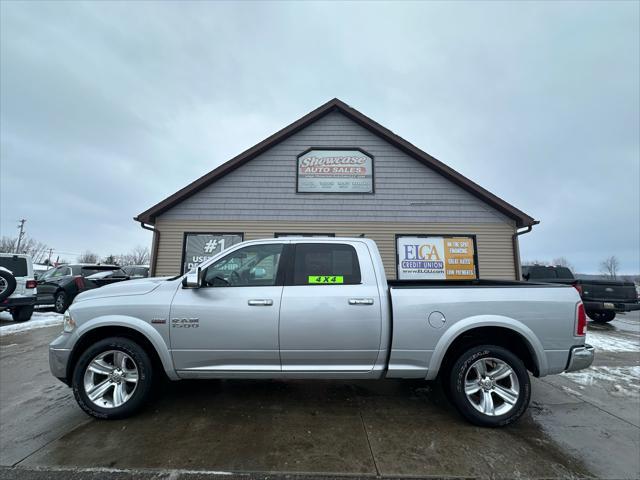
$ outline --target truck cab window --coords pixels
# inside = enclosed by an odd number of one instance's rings
[[[211,265],[205,270],[203,283],[205,287],[215,287],[228,286],[232,287],[247,286],[275,286],[279,263],[283,248],[283,244],[262,244],[243,248],[229,254]]]
[[[345,244],[313,244],[301,243],[296,245],[295,252],[293,285],[342,284],[361,284],[361,274],[357,254],[353,246]]]

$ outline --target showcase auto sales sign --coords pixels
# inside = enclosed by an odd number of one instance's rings
[[[296,191],[304,193],[373,193],[373,158],[358,150],[325,150],[317,149],[306,152],[298,158],[297,173],[298,182]]]
[[[473,279],[477,278],[477,269],[475,251],[475,242],[473,237],[451,236],[398,236],[397,241],[398,265],[398,279],[427,279],[456,280]]]

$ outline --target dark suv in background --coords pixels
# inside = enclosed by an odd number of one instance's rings
[[[49,305],[53,304],[56,312],[64,313],[77,294],[87,290],[100,287],[107,284],[128,280],[129,276],[119,267],[114,265],[86,264],[65,264],[49,270],[37,278],[37,305]]]
[[[615,317],[617,312],[623,312],[635,310],[640,310],[640,306],[634,282],[595,279],[591,280],[576,279],[571,270],[566,267],[555,266],[531,265],[522,267],[523,280],[540,282],[569,284],[575,287],[582,298],[587,315],[594,321],[603,323],[612,321]]]

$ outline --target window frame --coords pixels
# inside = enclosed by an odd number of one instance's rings
[[[473,255],[475,270],[475,278],[473,281],[480,279],[480,272],[478,258],[478,253],[477,234],[464,234],[460,233],[452,234],[440,234],[436,233],[422,234],[399,233],[394,235],[395,265],[395,277],[397,281],[418,281],[422,282],[429,281],[445,281],[450,283],[469,281],[473,279],[442,279],[438,280],[434,279],[399,279],[399,265],[400,255],[398,249],[398,239],[404,237],[417,237],[421,238],[440,237],[444,239],[449,238],[467,237],[473,239],[474,255]]]
[[[271,243],[265,243],[254,245],[246,245],[229,252],[225,255],[214,261],[213,261],[203,268],[202,273],[201,288],[247,288],[266,287],[283,286],[284,282],[287,262],[285,261],[289,252],[289,244],[282,242],[275,242]],[[268,245],[278,245],[282,247],[273,285],[239,285],[209,286],[204,284],[204,283],[208,269],[218,262],[223,260],[229,256],[247,248],[267,246]]]
[[[274,238],[300,237],[309,238],[323,238],[321,237],[335,238],[337,234],[333,233],[298,233],[278,232],[274,232]]]
[[[317,242],[310,241],[306,242],[291,243],[289,251],[289,255],[287,259],[287,265],[286,276],[284,286],[307,287],[347,286],[363,285],[362,274],[362,269],[360,265],[360,258],[357,250],[354,245],[342,242]],[[321,283],[313,284],[314,283],[299,284],[295,283],[295,264],[297,248],[302,245],[317,245],[340,246],[345,246],[350,248],[355,255],[355,263],[357,266],[359,277],[359,282],[353,282],[338,284]]]

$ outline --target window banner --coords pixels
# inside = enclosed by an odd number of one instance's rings
[[[478,272],[475,236],[397,236],[396,240],[397,264],[397,279],[465,280],[478,278]]]
[[[226,234],[204,233],[185,233],[183,248],[183,273],[189,271],[201,263],[234,245],[243,241],[243,234]]]

